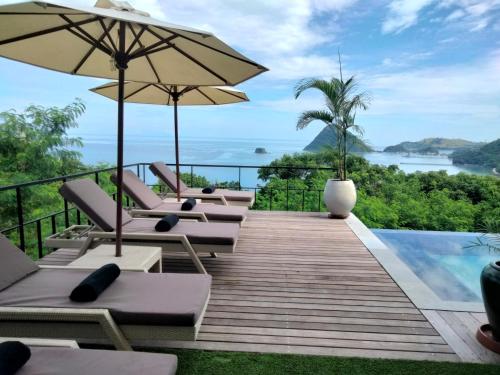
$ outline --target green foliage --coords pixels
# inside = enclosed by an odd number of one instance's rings
[[[75,102],[63,108],[50,107],[46,108],[39,106],[31,105],[22,113],[18,113],[12,110],[0,113],[0,165],[1,177],[11,183],[17,183],[69,174],[84,169],[83,165],[80,160],[81,154],[68,148],[82,145],[81,140],[77,138],[68,137],[66,131],[77,126],[76,119],[85,112],[85,106],[78,98]]]
[[[437,150],[448,150],[467,149],[476,148],[484,145],[484,143],[474,142],[461,139],[435,138],[426,138],[420,141],[412,142],[408,141],[399,143],[399,144],[386,147],[383,152],[402,152],[425,153],[433,153]]]
[[[452,158],[454,164],[466,164],[477,165],[492,168],[496,168],[498,172],[500,169],[500,139],[487,144],[479,148],[471,149],[464,149],[458,150],[452,153],[450,157]]]
[[[351,172],[351,176],[357,188],[358,200],[353,212],[368,226],[374,228],[412,229],[419,230],[479,231],[490,218],[500,217],[500,179],[492,176],[480,176],[461,173],[457,175],[449,176],[444,171],[436,172],[405,174],[395,166],[384,167],[370,164],[360,156],[350,155],[347,159],[347,165]],[[278,168],[286,166],[295,166],[326,167],[331,155],[322,153],[314,154],[305,153],[301,154],[286,155],[270,164],[271,169],[259,169],[259,177],[267,183],[260,191],[255,209],[288,209],[292,210],[297,208],[312,211],[324,210],[320,197],[326,181],[329,175],[328,171],[309,171],[305,169],[290,170]],[[302,189],[305,193],[303,203]],[[287,200],[287,184],[289,192]]]

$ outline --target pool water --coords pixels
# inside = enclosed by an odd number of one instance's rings
[[[500,253],[496,253],[483,246],[471,246],[481,234],[477,233],[444,232],[374,229],[373,233],[396,255],[430,288],[443,300],[447,301],[468,302],[481,302],[480,274],[486,264],[500,259]]]

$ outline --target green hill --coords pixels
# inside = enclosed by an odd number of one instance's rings
[[[450,150],[467,149],[478,148],[486,143],[481,143],[469,141],[461,139],[433,138],[427,138],[420,141],[414,142],[403,142],[393,146],[389,146],[384,149],[384,152],[397,152],[408,153],[406,152],[429,154],[435,154],[439,150]]]
[[[321,151],[326,145],[335,146],[337,138],[336,134],[329,126],[325,126],[319,134],[315,137],[313,141],[304,148],[304,151],[317,152]],[[369,152],[374,150],[360,139],[349,132],[347,144],[349,152]]]
[[[500,138],[494,141],[486,144],[479,148],[469,149],[461,149],[454,152],[449,156],[453,160],[453,164],[464,164],[477,165],[486,167],[491,168],[495,168],[498,172],[500,169]]]

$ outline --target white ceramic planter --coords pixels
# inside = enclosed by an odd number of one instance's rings
[[[336,179],[329,179],[325,185],[324,194],[324,202],[333,218],[347,218],[355,205],[357,197],[355,185],[352,180],[343,181]]]

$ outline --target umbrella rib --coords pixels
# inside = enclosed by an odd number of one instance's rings
[[[145,57],[158,82],[161,82],[161,80],[149,56],[147,55],[145,55]],[[141,41],[140,40],[140,35],[138,35],[132,27],[130,27],[131,31],[134,35],[135,39],[139,45],[140,48],[143,48],[143,45]]]
[[[115,44],[109,33],[112,28],[113,28],[117,21],[118,20],[112,20],[112,21],[109,28],[106,28],[106,27],[103,20],[101,19],[100,18],[99,22],[104,32],[104,33],[100,38],[101,42],[106,36],[115,52],[116,51],[118,51],[118,49]]]
[[[72,71],[73,74],[76,74],[91,55],[94,52],[96,48],[95,44],[94,46],[93,44],[89,50]],[[99,43],[103,40],[107,33],[103,33],[99,39],[98,40]],[[110,24],[109,29],[113,28],[117,21],[113,20]]]
[[[93,44],[95,47],[109,55],[112,55],[113,53],[112,49],[105,43],[102,40],[100,44],[97,39],[96,39],[78,25],[75,25],[73,21],[67,17],[63,15],[59,16],[64,20],[71,26],[75,28],[82,34],[92,42],[88,44]],[[75,33],[73,34],[77,35],[75,31],[70,29],[69,30],[69,31]]]
[[[217,48],[210,46],[184,35],[181,35],[169,29],[165,29],[160,27],[157,27],[163,30],[171,33],[177,36],[185,39],[191,42],[212,50],[245,63],[252,65],[260,69],[266,70],[267,71],[268,69],[259,64],[241,57],[235,56],[227,52],[220,50]]]
[[[171,95],[171,91],[165,88],[158,84],[153,84],[153,86],[169,95]]]
[[[124,97],[124,100],[126,100],[147,88],[151,86],[151,84],[146,84],[144,85],[135,91],[129,94]]]
[[[221,80],[226,84],[230,83],[229,82],[229,81],[199,61],[182,50],[178,47],[176,45],[172,44],[172,48],[173,48],[178,52],[193,62],[198,65],[211,74]],[[155,32],[148,28],[148,32],[155,36],[159,39],[163,38]]]
[[[194,89],[197,91],[203,96],[210,101],[213,105],[217,104],[216,102],[207,95],[204,93],[198,88]]]
[[[157,42],[152,44],[147,47],[144,47],[140,48],[131,54],[131,59],[134,59],[140,57],[145,56],[152,53],[157,52],[162,49],[171,48],[172,44],[171,45],[170,41],[178,37],[176,35],[166,38],[161,38],[161,37],[154,35],[161,40]],[[164,45],[162,44],[166,44],[168,46],[164,46],[161,48],[156,49],[154,48]],[[148,27],[146,25],[143,30],[145,31],[149,31]]]
[[[130,30],[131,28],[132,33],[134,33],[135,38],[131,44],[130,45],[126,52],[127,55],[131,56],[131,52],[136,43],[137,43],[147,27],[148,26],[143,25],[142,24],[141,29],[137,35],[134,32],[133,28],[129,23]]]
[[[3,40],[0,41],[0,45],[3,45],[20,41],[52,33],[64,30],[70,30],[73,26],[67,24],[55,27],[30,33]],[[100,17],[93,17],[92,19],[82,20],[83,21],[74,22],[73,25],[78,26],[87,24],[93,22],[97,21]]]

